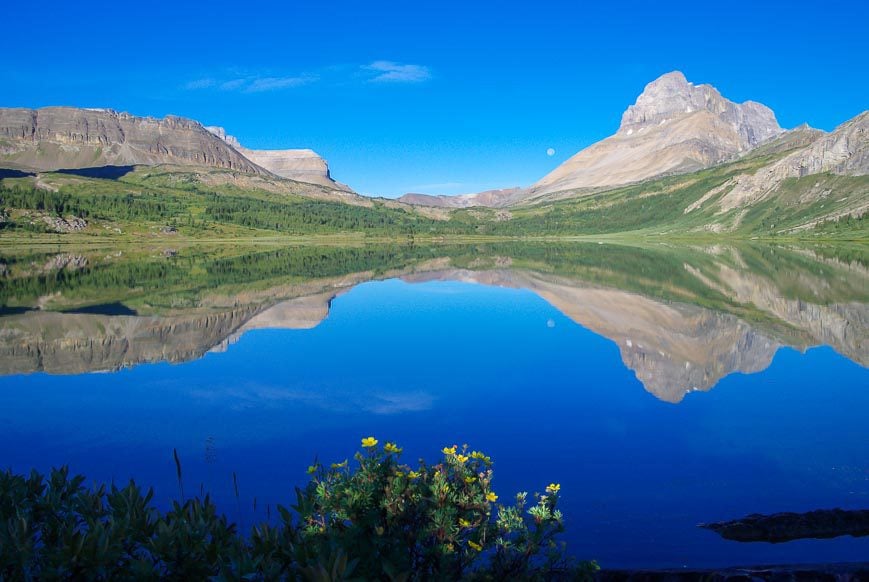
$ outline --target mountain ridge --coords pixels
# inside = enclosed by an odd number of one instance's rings
[[[501,207],[522,199],[527,190],[520,187],[490,190],[472,194],[456,195],[432,195],[420,193],[408,193],[396,199],[407,204],[444,208],[470,208],[476,206]]]
[[[142,117],[110,109],[63,107],[46,107],[38,109],[18,108],[0,108],[0,159],[7,165],[28,170],[41,171],[67,170],[111,166],[135,166],[176,165],[230,170],[263,177],[277,177],[352,193],[349,187],[332,180],[326,161],[310,149],[274,150],[253,150],[244,147],[220,127],[206,126],[195,120],[172,115],[162,118]]]
[[[45,107],[40,109],[17,108],[0,108],[0,153],[5,162],[26,168],[42,171],[108,166],[175,164],[218,168],[262,175],[270,174],[211,133],[200,123],[194,120],[171,115],[164,118],[140,117],[110,109],[87,109],[68,107]]]

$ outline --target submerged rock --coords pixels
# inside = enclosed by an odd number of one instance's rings
[[[714,531],[726,539],[743,542],[751,542],[760,541],[777,543],[801,539],[818,539],[831,538],[848,535],[855,537],[869,536],[869,510],[852,510],[832,509],[830,510],[817,510],[804,513],[785,512],[768,515],[754,514],[735,520],[698,525],[700,527]]]
[[[795,565],[755,566],[718,569],[639,570],[602,570],[595,576],[595,580],[609,582],[684,582],[701,580],[711,582],[744,582],[749,581],[806,582],[857,582],[869,579],[869,563],[846,563],[840,564]]]

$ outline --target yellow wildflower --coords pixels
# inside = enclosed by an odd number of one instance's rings
[[[487,465],[491,464],[491,458],[483,453],[479,451],[474,451],[470,454],[471,458],[483,461]]]
[[[387,442],[385,446],[384,447],[384,451],[387,453],[399,453],[403,450],[402,449],[398,447],[395,443]]]
[[[408,478],[411,479],[415,479],[419,477],[420,475],[420,473],[415,471],[409,471],[407,475]]]
[[[310,476],[310,474],[314,474],[317,470],[317,466],[315,465],[313,465],[308,467],[307,472]]]
[[[482,545],[478,544],[471,540],[468,540],[468,545],[473,549],[478,552],[482,550]]]
[[[362,446],[366,448],[370,448],[375,447],[378,443],[379,441],[372,436],[371,437],[367,437],[362,439],[361,442]]]
[[[559,492],[561,487],[560,484],[552,483],[547,486],[546,491],[550,493],[557,493]]]
[[[461,454],[457,454],[459,455],[456,455],[456,460],[461,464],[462,464],[468,461],[469,457]]]
[[[474,482],[475,481],[475,477],[471,476],[466,476],[464,479],[467,484],[470,484]]]
[[[498,497],[495,493],[490,491],[486,495],[486,500],[490,502],[494,502],[497,501]]]
[[[463,518],[460,518],[459,521],[459,525],[464,528],[470,527],[470,525],[471,525],[469,521]]]
[[[451,447],[444,447],[441,451],[446,455],[454,455],[456,452],[457,448],[456,444]]]

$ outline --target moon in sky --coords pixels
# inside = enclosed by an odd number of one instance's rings
[[[555,149],[550,147],[546,151],[547,156],[551,157],[555,155],[556,152]]]

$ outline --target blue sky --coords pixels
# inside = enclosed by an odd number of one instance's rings
[[[123,2],[8,2],[4,7],[4,31],[0,39],[0,106],[66,105],[113,108],[141,115],[182,115],[225,128],[250,148],[311,147],[329,160],[334,176],[362,193],[393,196],[409,191],[451,194],[531,184],[578,150],[616,131],[621,113],[653,78],[678,68],[693,82],[714,84],[730,100],[757,100],[772,107],[785,128],[805,123],[828,130],[869,107],[869,2],[621,2],[369,2],[264,2],[252,0],[243,3]]]

